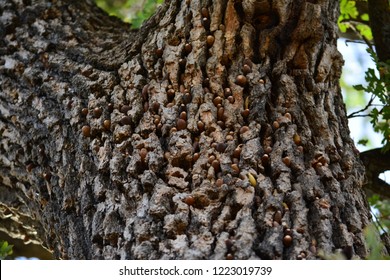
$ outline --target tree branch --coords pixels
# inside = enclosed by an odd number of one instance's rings
[[[386,198],[390,198],[390,185],[384,181],[377,177],[384,171],[390,170],[390,151],[383,152],[381,148],[371,150],[360,153],[360,157],[365,165],[366,169],[367,182],[365,186],[366,188],[379,195]]]

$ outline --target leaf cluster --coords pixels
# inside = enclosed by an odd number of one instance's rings
[[[5,258],[13,253],[13,245],[11,245],[6,241],[4,241],[0,240],[0,260],[4,260]]]
[[[373,39],[371,30],[369,26],[369,15],[366,13],[360,14],[357,8],[356,3],[358,1],[344,0],[340,0],[340,15],[338,21],[338,26],[341,32],[346,33],[349,29],[359,34],[368,41]],[[366,2],[366,0],[363,1]]]
[[[380,62],[377,58],[375,53],[369,47],[367,51],[375,63],[378,71],[376,71],[370,67],[365,73],[365,79],[368,85],[363,85],[359,84],[354,86],[355,89],[364,91],[372,96],[368,105],[366,108],[373,107],[369,114],[371,119],[370,121],[373,126],[375,131],[380,133],[384,136],[382,142],[384,151],[388,151],[390,148],[390,99],[389,95],[390,89],[390,62],[386,63]],[[374,100],[379,100],[381,104],[373,104]]]

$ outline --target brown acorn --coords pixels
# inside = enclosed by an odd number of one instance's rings
[[[215,39],[214,36],[210,35],[208,35],[206,39],[206,43],[208,47],[211,47],[214,43]]]
[[[216,172],[218,172],[220,169],[220,164],[219,160],[215,159],[216,160],[213,160],[211,164],[215,171]]]
[[[120,120],[120,124],[123,125],[130,125],[132,122],[130,117],[129,116],[125,116]]]
[[[197,124],[197,126],[200,132],[203,132],[204,130],[204,123],[202,121],[198,121]]]
[[[122,107],[121,105],[120,111],[121,113],[126,114],[127,114],[127,112],[132,108],[128,105],[123,105]]]
[[[250,110],[248,109],[246,109],[242,111],[241,114],[244,118],[247,118],[249,116],[250,112]]]
[[[243,134],[248,131],[249,131],[249,127],[247,126],[243,126],[241,127],[239,132],[241,133],[239,134]]]
[[[221,153],[223,153],[225,150],[227,146],[225,143],[218,143],[216,146],[216,150]]]
[[[223,99],[219,96],[218,96],[213,99],[213,103],[216,107],[221,104],[222,104]]]
[[[184,200],[184,201],[186,204],[192,206],[190,205],[194,205],[195,201],[195,198],[192,196],[187,196]]]
[[[282,159],[283,163],[287,166],[290,166],[291,162],[291,159],[287,156]]]
[[[103,124],[104,129],[108,131],[109,130],[110,130],[111,125],[111,121],[109,120],[105,120],[104,119]]]
[[[85,117],[86,116],[88,115],[88,108],[83,108],[81,111],[81,115]]]
[[[192,45],[188,43],[186,43],[184,47],[184,49],[187,55],[188,54],[192,51]]]
[[[185,120],[179,118],[176,123],[177,130],[182,130],[186,128],[187,126],[187,124]]]
[[[94,107],[93,114],[93,115],[95,118],[99,118],[101,116],[102,112],[102,108],[98,107],[96,107],[95,109]]]
[[[247,78],[243,75],[238,75],[236,78],[236,84],[237,84],[242,87],[244,87],[247,83]]]
[[[84,137],[90,137],[91,135],[91,130],[90,126],[86,125],[85,124],[82,128],[82,133]]]
[[[246,75],[250,73],[252,71],[249,65],[245,64],[244,64],[242,68],[243,73]]]
[[[204,6],[201,10],[201,13],[202,17],[207,17],[208,19],[209,15],[209,12],[207,8],[205,7]]]
[[[142,148],[139,153],[140,155],[141,161],[144,162],[147,155],[148,151],[146,148]]]
[[[292,240],[293,240],[291,236],[289,235],[285,235],[283,239],[283,242],[284,246],[288,247],[292,245]]]

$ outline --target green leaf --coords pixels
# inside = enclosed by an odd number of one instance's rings
[[[6,241],[0,241],[0,260],[5,259],[7,256],[12,254],[13,252],[12,247],[13,249],[13,245],[8,245],[10,244]]]
[[[353,85],[353,88],[356,90],[361,91],[365,90],[365,86],[364,88],[363,85],[359,84],[360,85]]]
[[[366,12],[364,15],[363,13],[360,17],[363,21],[367,21],[368,23],[369,19],[369,16]]]

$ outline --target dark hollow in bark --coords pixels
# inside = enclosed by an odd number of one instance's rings
[[[366,257],[367,251],[362,230],[369,222],[368,208],[362,189],[364,171],[349,134],[346,116],[338,82],[343,61],[336,48],[338,1],[296,1],[170,0],[138,31],[131,31],[127,25],[107,16],[89,1],[6,1],[0,2],[0,195],[2,218],[1,227],[15,235],[42,243],[54,252],[56,258],[93,259],[317,259],[319,252],[349,251],[348,257]]]

